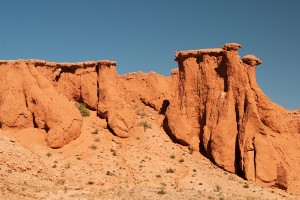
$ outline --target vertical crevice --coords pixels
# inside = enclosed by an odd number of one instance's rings
[[[50,130],[50,129],[48,125],[47,124],[46,122],[44,125],[44,129],[46,132],[47,134]]]
[[[36,114],[32,113],[32,119],[34,127],[34,128],[38,128],[38,126],[35,119],[35,115]]]
[[[206,157],[209,158],[209,156],[205,148],[204,144],[203,140],[204,142],[204,128],[206,125],[206,106],[205,106],[203,111],[202,116],[199,117],[200,132],[199,139],[200,143],[199,141],[199,149],[201,154]]]
[[[234,163],[235,167],[235,173],[242,178],[246,179],[245,178],[244,174],[240,165],[241,157],[240,149],[239,147],[238,134],[237,134],[235,142],[235,159]]]
[[[99,118],[98,110],[98,107],[100,98],[99,89],[99,68],[98,64],[96,64],[96,68],[97,78],[97,92],[96,90],[97,94],[97,100],[96,113]]]
[[[254,176],[255,180],[256,183],[256,154],[257,154],[255,146],[255,137],[254,139],[253,137],[252,142],[254,148],[253,152],[254,150],[254,161],[253,159],[254,165],[254,174],[255,178]]]
[[[225,58],[224,60],[224,55],[223,58],[217,68],[215,68],[215,70],[220,77],[223,78],[224,82],[224,92],[228,92],[228,73],[227,71],[228,67],[226,63],[227,62]]]
[[[25,92],[24,90],[25,103],[27,110],[28,108],[28,104],[27,97]]]
[[[240,125],[239,120],[240,122],[240,117],[239,112],[238,103],[235,103],[235,109],[236,117],[237,129],[237,133],[239,133]]]
[[[166,112],[168,107],[170,104],[169,100],[164,100],[162,104],[162,107],[160,109],[159,114],[165,115]]]

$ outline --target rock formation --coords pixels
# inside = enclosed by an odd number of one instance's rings
[[[271,102],[263,93],[257,85],[255,75],[256,66],[262,63],[259,59],[252,55],[245,56],[241,60],[237,52],[241,45],[232,43],[217,49],[205,49],[177,52],[175,58],[179,65],[179,79],[175,97],[171,102],[166,114],[168,129],[180,142],[200,151],[220,167],[230,172],[237,173],[249,180],[268,186],[276,186],[284,189],[293,187],[293,178],[300,175],[299,166],[299,145],[300,131],[299,111],[289,111]]]
[[[17,128],[19,129],[33,127],[44,129],[47,134],[46,139],[49,145],[53,148],[59,148],[76,138],[80,135],[82,120],[81,116],[78,110],[74,107],[73,103],[69,102],[67,98],[61,94],[60,95],[48,80],[39,74],[35,66],[35,62],[19,60],[21,61],[0,61],[0,128],[7,129]]]
[[[106,126],[112,134],[122,138],[130,137],[136,130],[142,113],[136,112],[136,101],[153,109],[160,115],[162,126],[173,141],[189,147],[200,152],[221,168],[264,186],[273,186],[293,191],[297,190],[300,172],[300,111],[289,111],[270,101],[262,92],[256,82],[255,74],[256,66],[262,63],[259,59],[252,55],[245,56],[241,59],[238,54],[241,44],[232,43],[226,44],[221,48],[193,50],[177,52],[174,59],[178,62],[178,69],[171,70],[171,76],[165,77],[152,72],[146,73],[139,72],[118,76],[116,68],[116,62],[105,60],[94,62],[68,63],[58,63],[35,60],[0,61],[0,129],[20,129],[33,127],[46,130],[45,137],[50,147],[59,148],[80,136],[82,118],[74,102],[84,103],[91,110],[95,111],[101,122],[107,122],[100,126]]]

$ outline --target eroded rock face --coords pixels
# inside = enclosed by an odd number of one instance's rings
[[[99,68],[98,77],[99,90],[98,93],[99,97],[98,108],[98,112],[101,117],[107,119],[107,123],[114,133],[120,137],[130,137],[130,132],[135,122],[134,115],[132,111],[129,106],[124,99],[124,95],[120,89],[118,81],[118,76],[116,68],[116,62],[110,61],[99,61],[97,64]]]
[[[199,151],[220,167],[230,172],[239,174],[247,179],[265,186],[273,186],[296,192],[300,185],[299,177],[300,173],[300,110],[289,111],[270,101],[263,93],[257,84],[255,73],[256,67],[263,62],[253,55],[246,55],[241,59],[237,52],[241,45],[236,43],[229,43],[220,48],[183,51],[176,53],[175,59],[178,63],[178,69],[172,69],[170,77],[164,77],[153,72],[147,73],[134,73],[118,76],[116,68],[116,62],[105,60],[94,62],[68,63],[55,63],[38,60],[0,61],[0,128],[5,129],[34,127],[43,129],[47,132],[46,139],[51,148],[59,148],[78,137],[81,129],[82,119],[78,110],[74,105],[74,101],[86,104],[89,109],[96,111],[99,121],[115,135],[123,138],[130,137],[138,125],[140,117],[135,108],[137,101],[158,111],[164,129],[174,141]]]
[[[68,143],[79,136],[81,131],[82,118],[77,108],[62,95],[58,93],[51,83],[37,71],[34,63],[30,61],[24,61],[5,61],[0,63],[0,124],[2,129],[23,128],[34,127],[43,129],[47,132],[46,139],[49,145],[53,148],[59,148]]]
[[[240,174],[249,180],[254,181],[262,185],[291,189],[295,189],[294,176],[300,176],[299,165],[300,161],[299,148],[300,135],[299,111],[289,111],[273,103],[265,96],[256,83],[255,70],[257,65],[261,64],[260,60],[251,54],[241,59],[236,51],[242,46],[231,42],[218,49],[208,49],[178,52],[175,57],[179,65],[178,87],[175,97],[171,102],[166,114],[168,123],[168,128],[178,141],[199,150],[220,167],[228,171]]]
[[[169,104],[169,101],[174,97],[175,86],[174,82],[176,81],[177,75],[174,75],[167,77],[160,75],[154,72],[145,73],[139,72],[130,73],[125,75],[120,76],[119,82],[122,87],[122,90],[126,92],[126,96],[133,100],[140,100],[146,105],[163,114],[165,113],[165,110]]]

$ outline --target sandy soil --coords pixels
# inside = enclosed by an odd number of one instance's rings
[[[135,135],[125,139],[119,138],[110,133],[108,129],[97,128],[95,116],[85,118],[81,136],[61,149],[50,149],[44,140],[46,132],[36,129],[27,129],[16,131],[0,131],[0,199],[221,199],[299,199],[300,197],[278,189],[260,187],[237,176],[219,169],[199,153],[180,145],[173,143],[160,126],[163,116],[158,116],[150,108],[145,108],[146,115],[141,116],[140,120],[151,124],[151,128],[145,129],[137,125]],[[99,132],[95,133],[96,128]]]

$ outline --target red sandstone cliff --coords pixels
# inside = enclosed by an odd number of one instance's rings
[[[75,102],[85,103],[89,109],[96,111],[98,117],[106,120],[108,129],[115,135],[123,138],[131,136],[136,131],[141,113],[135,112],[136,100],[155,110],[160,114],[162,126],[174,142],[189,146],[207,156],[213,163],[226,170],[266,186],[274,186],[294,191],[299,187],[300,161],[300,115],[299,111],[289,111],[271,102],[262,92],[256,82],[255,75],[256,66],[262,62],[253,55],[244,56],[241,60],[237,52],[241,45],[232,43],[216,49],[204,49],[178,52],[174,57],[180,67],[171,71],[171,76],[166,77],[153,73],[130,73],[126,75],[118,76],[116,68],[116,62],[106,60],[95,62],[69,63],[57,63],[35,60],[0,61],[0,129],[20,129],[30,127],[44,129],[48,134],[44,135],[50,147],[59,148],[77,138],[80,134],[82,119],[78,110],[75,106]]]
[[[294,184],[300,173],[299,169],[300,159],[299,153],[300,147],[300,115],[299,111],[289,111],[270,101],[263,93],[256,82],[255,71],[257,65],[261,64],[260,60],[253,55],[245,56],[241,60],[237,52],[241,44],[226,44],[220,49],[205,49],[190,51],[184,51],[176,53],[175,58],[179,65],[179,79],[175,97],[171,102],[166,114],[169,132],[183,143],[189,145],[195,149],[199,150],[218,166],[228,171],[239,174],[249,180],[268,186],[276,186],[284,189],[288,188],[295,191],[298,186]]]

